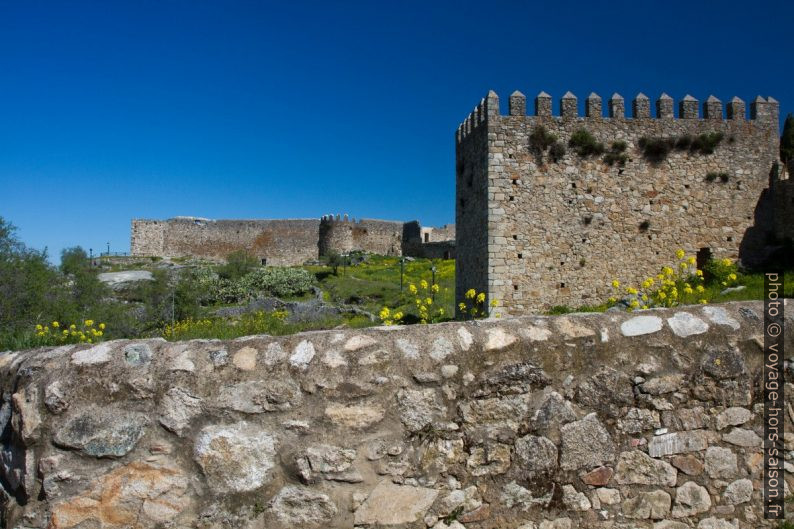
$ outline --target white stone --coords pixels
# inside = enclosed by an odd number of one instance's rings
[[[506,348],[515,343],[519,339],[515,336],[507,333],[501,328],[495,328],[489,329],[485,332],[487,336],[485,346],[485,351],[498,351]]]
[[[464,327],[458,327],[457,332],[458,338],[461,349],[465,351],[469,350],[473,343],[473,337],[471,333]]]
[[[654,333],[660,331],[663,326],[663,322],[661,318],[654,316],[636,316],[626,321],[621,324],[621,331],[624,336],[636,336]]]
[[[418,359],[420,355],[419,348],[412,342],[406,339],[402,338],[398,338],[395,342],[397,347],[403,354],[406,358],[413,359]]]
[[[382,480],[372,491],[364,502],[354,514],[354,525],[363,525],[387,526],[405,524],[411,524],[421,520],[438,495],[438,490],[427,488],[396,485],[387,480]]]
[[[738,407],[730,407],[720,413],[716,417],[716,429],[721,430],[729,426],[739,426],[751,420],[753,416],[752,412],[746,408]]]
[[[444,337],[440,336],[434,340],[431,350],[430,355],[431,358],[439,362],[441,361],[454,352],[454,346],[451,341]]]
[[[740,329],[740,323],[736,320],[728,315],[724,308],[713,306],[703,307],[703,311],[707,318],[716,324],[721,325],[728,326],[735,330]]]
[[[347,340],[344,346],[344,349],[349,352],[357,351],[358,350],[378,344],[376,340],[368,336],[362,335],[356,335]]]
[[[667,319],[668,324],[676,335],[680,337],[686,337],[707,332],[709,328],[708,324],[702,320],[686,312],[677,312],[674,316]]]
[[[753,484],[751,480],[744,478],[735,481],[728,485],[723,495],[725,502],[732,505],[735,505],[747,502],[751,500],[753,491]]]
[[[552,334],[550,330],[544,327],[538,326],[528,325],[526,329],[521,329],[520,332],[523,336],[532,341],[547,341]]]
[[[347,365],[348,363],[344,356],[340,352],[336,350],[329,350],[323,357],[322,362],[329,367],[335,368]]]
[[[283,348],[279,342],[273,342],[268,345],[265,351],[263,359],[266,366],[271,366],[276,365],[284,361],[287,357],[287,352]]]
[[[745,447],[760,447],[762,444],[762,440],[756,433],[751,430],[738,428],[735,428],[728,433],[723,435],[723,440],[734,445]]]
[[[71,361],[76,365],[92,365],[105,363],[111,360],[110,354],[114,345],[119,341],[109,341],[97,345],[88,349],[77,351],[71,355]]]
[[[313,344],[307,340],[302,340],[295,348],[289,359],[290,364],[300,369],[306,369],[315,355],[315,349]]]
[[[441,373],[444,378],[451,378],[455,376],[459,370],[458,366],[449,364],[441,367]]]

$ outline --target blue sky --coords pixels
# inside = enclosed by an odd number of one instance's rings
[[[794,71],[791,66],[793,2],[498,2],[359,1],[309,2],[136,0],[45,2],[0,0],[0,215],[17,225],[23,242],[57,256],[67,246],[128,251],[130,218],[166,218],[183,214],[215,218],[304,218],[330,213],[385,219],[417,219],[430,226],[454,221],[454,130],[489,88],[497,91],[504,101],[517,88],[531,98],[543,89],[557,99],[569,89],[583,100],[592,90],[606,98],[617,90],[629,101],[640,90],[655,99],[663,90],[678,99],[689,93],[702,101],[712,93],[725,102],[735,95],[749,101],[759,94],[781,101],[781,116],[794,111]]]

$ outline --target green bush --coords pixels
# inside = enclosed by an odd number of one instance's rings
[[[710,182],[716,181],[718,179],[723,183],[728,183],[730,176],[727,172],[710,172],[706,175],[705,179]]]
[[[226,264],[218,268],[218,274],[222,279],[226,279],[234,281],[241,278],[259,266],[259,262],[254,256],[243,250],[238,250],[228,255],[226,259]]]
[[[690,152],[693,152],[703,154],[712,154],[715,150],[718,144],[723,140],[724,136],[723,132],[710,132],[701,134],[694,138],[689,148]]]
[[[665,160],[671,150],[675,145],[675,140],[667,138],[653,138],[643,137],[638,141],[638,145],[641,150],[643,157],[650,162],[654,164],[658,164]]]
[[[609,152],[607,152],[604,158],[605,163],[611,166],[614,165],[624,166],[628,160],[628,156],[624,152],[628,146],[625,141],[618,140],[611,143]]]
[[[538,164],[542,164],[544,153],[550,148],[557,143],[557,136],[548,132],[546,128],[542,125],[538,125],[533,130],[529,137],[529,146],[531,151],[535,154]],[[555,153],[559,154],[560,150],[559,147],[555,147]]]
[[[244,277],[241,282],[244,288],[249,291],[264,292],[279,297],[286,297],[297,296],[310,291],[315,283],[315,276],[303,268],[271,267],[257,269]]]
[[[586,157],[599,155],[604,153],[606,149],[603,144],[597,141],[593,135],[584,129],[578,129],[572,134],[568,144],[579,156]]]

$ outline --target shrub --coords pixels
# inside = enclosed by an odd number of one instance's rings
[[[578,129],[570,136],[569,145],[579,156],[584,157],[599,155],[605,153],[605,148],[603,144],[597,141],[593,135],[584,129]]]
[[[223,279],[236,280],[241,278],[250,272],[255,268],[259,266],[259,262],[255,257],[244,250],[239,250],[229,254],[226,258],[226,264],[218,268],[218,275]]]
[[[543,164],[543,156],[547,149],[548,149],[557,142],[557,136],[548,132],[544,126],[539,125],[533,129],[533,130],[529,137],[529,146],[531,151],[535,154],[538,164]],[[559,152],[558,147],[555,151]]]
[[[674,146],[676,150],[687,150],[692,146],[693,139],[691,135],[686,134],[677,138]]]
[[[725,136],[722,132],[710,132],[698,135],[697,137],[693,139],[689,148],[690,152],[694,152],[702,154],[712,154],[717,146]]]
[[[643,157],[653,164],[658,164],[665,160],[671,150],[675,146],[675,141],[667,138],[653,138],[643,137],[638,141],[638,145],[642,152]]]
[[[300,295],[310,291],[315,283],[315,276],[303,268],[273,267],[268,267],[255,270],[243,278],[240,283],[243,288],[249,292],[264,292],[279,297],[287,297]]]
[[[725,172],[710,172],[706,175],[705,179],[710,182],[714,182],[718,179],[723,183],[729,182],[730,175]]]
[[[549,156],[552,162],[556,163],[566,154],[566,149],[564,145],[558,141],[556,141],[549,147]]]
[[[616,164],[620,166],[624,166],[629,157],[624,152],[628,146],[625,141],[617,140],[619,141],[612,142],[609,152],[604,156],[604,162],[611,166]]]

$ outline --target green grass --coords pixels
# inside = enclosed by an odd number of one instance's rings
[[[366,261],[356,266],[340,267],[336,276],[332,275],[330,267],[316,266],[304,267],[315,274],[324,293],[324,299],[330,302],[356,305],[376,315],[384,306],[408,313],[415,313],[414,298],[408,291],[408,285],[412,283],[418,286],[421,280],[432,282],[431,267],[436,266],[435,278],[440,290],[435,296],[434,305],[443,307],[447,314],[454,314],[455,260],[439,260],[419,259],[404,262],[403,292],[400,291],[400,262],[398,257],[373,256]]]

